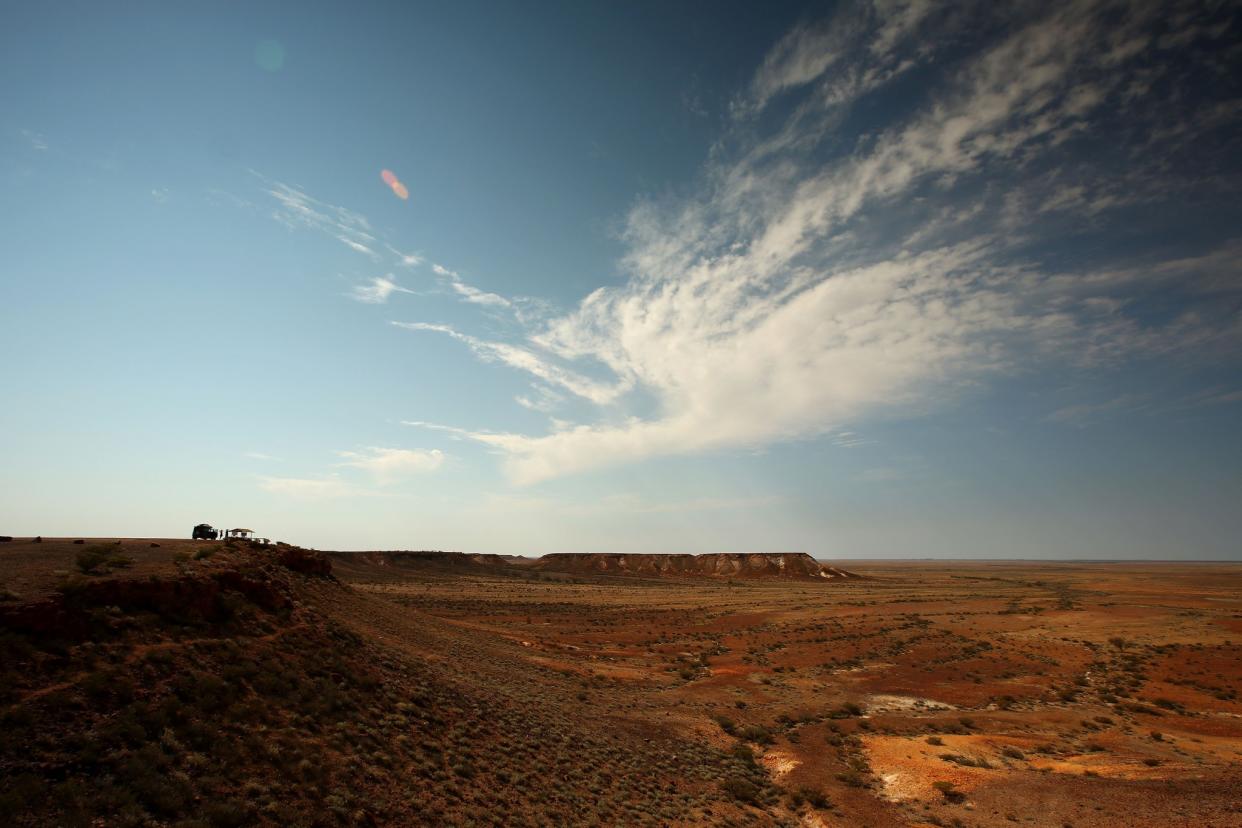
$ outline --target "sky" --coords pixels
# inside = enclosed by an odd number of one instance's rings
[[[1242,9],[1228,2],[955,2],[863,0],[835,3],[6,3],[0,49],[0,532],[13,535],[181,537],[200,521],[326,549],[438,549],[535,555],[553,552],[801,552],[831,558],[1242,559]]]

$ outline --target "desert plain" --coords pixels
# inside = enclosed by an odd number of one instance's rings
[[[17,539],[0,545],[0,820],[12,825],[450,825],[1125,826],[1242,826],[1242,565],[1232,563],[909,561],[832,561],[768,560],[755,570],[656,563],[623,572],[588,555],[519,559],[446,553],[323,553],[286,545],[147,539]]]

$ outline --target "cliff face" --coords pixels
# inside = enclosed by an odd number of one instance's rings
[[[481,574],[521,577],[523,573],[543,571],[576,574],[605,574],[644,577],[791,580],[829,580],[857,578],[855,574],[820,563],[806,553],[713,553],[697,555],[683,554],[617,554],[571,553],[549,554],[534,560],[500,555],[429,551],[421,552],[420,551],[328,553],[337,574],[345,580],[401,580],[411,575],[447,576]]]
[[[823,565],[806,553],[773,553],[769,554],[723,553],[694,555],[684,554],[583,554],[567,553],[545,555],[535,564],[535,568],[553,571],[650,577],[708,577],[746,579],[776,579],[821,580],[858,577],[846,571]]]

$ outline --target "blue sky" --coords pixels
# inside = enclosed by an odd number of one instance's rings
[[[1242,532],[1242,180],[1242,19],[1227,3],[1006,3],[858,2],[835,4],[319,4],[10,4],[0,39],[0,388],[0,531],[11,534],[180,536],[201,520],[324,548],[439,548],[502,553],[805,551],[821,557],[1239,558]],[[409,191],[402,200],[380,177],[391,170]]]

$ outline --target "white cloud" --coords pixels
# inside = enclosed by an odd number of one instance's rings
[[[365,217],[346,208],[329,204],[312,197],[298,188],[279,182],[269,180],[259,175],[267,188],[267,193],[276,200],[280,207],[272,216],[290,229],[302,226],[326,233],[350,248],[375,260],[381,259],[375,248],[378,241]]]
[[[504,307],[510,306],[510,301],[497,294],[483,291],[460,281],[454,281],[451,286],[458,294],[464,297],[465,301],[477,304]]]
[[[392,279],[392,273],[382,277],[373,277],[368,284],[355,286],[350,294],[351,298],[363,303],[374,304],[385,304],[393,292],[410,293],[415,292],[399,285]]]
[[[447,281],[449,287],[467,302],[480,305],[509,308],[514,304],[508,299],[497,294],[485,291],[468,284],[463,281],[458,273],[438,263],[432,263],[431,268],[436,275]]]
[[[414,268],[427,260],[420,254],[404,253],[387,241],[380,239],[362,214],[318,200],[296,187],[268,179],[257,172],[251,172],[263,182],[267,194],[277,201],[278,208],[271,216],[289,229],[304,227],[320,231],[336,239],[349,248],[379,262],[384,257],[376,250],[382,246],[388,253],[392,267]],[[476,287],[465,282],[458,273],[441,264],[432,262],[430,268],[455,294],[468,303],[506,311],[522,323],[545,310],[537,300],[521,297],[514,300]],[[356,301],[373,304],[384,304],[393,292],[415,293],[397,285],[391,273],[383,277],[372,278],[369,284],[356,286],[348,295]],[[154,190],[152,195],[162,201]]]
[[[334,476],[322,478],[299,478],[262,476],[258,478],[260,488],[269,493],[303,499],[316,499],[358,496],[365,494]]]
[[[35,151],[47,151],[49,146],[44,137],[40,133],[27,129],[22,129],[21,134]]]
[[[876,467],[863,470],[858,476],[861,481],[872,483],[884,483],[901,481],[909,478],[909,473],[900,469],[889,467]]]
[[[842,57],[845,33],[835,20],[826,24],[814,25],[800,24],[785,36],[769,53],[751,84],[751,106],[756,110],[761,109],[775,96],[789,89],[810,83],[822,75]]]
[[[543,435],[452,429],[503,454],[509,477],[523,484],[658,455],[756,447],[775,441],[844,432],[864,417],[923,412],[993,374],[1017,371],[1037,358],[1094,364],[1237,336],[1242,324],[1190,312],[1160,324],[1130,316],[1116,295],[1160,276],[1161,264],[1107,274],[1051,272],[1014,254],[1033,235],[1040,204],[1000,211],[993,190],[1021,190],[1031,171],[1071,139],[1090,133],[1105,106],[1117,106],[1129,61],[1143,52],[1160,17],[1159,5],[1137,6],[1117,20],[1102,1],[1026,7],[1003,39],[955,66],[924,105],[867,130],[852,147],[825,154],[843,102],[858,99],[930,53],[910,47],[937,14],[928,2],[875,2],[821,25],[800,26],[778,44],[759,69],[737,112],[754,115],[777,96],[805,94],[770,135],[749,121],[730,137],[740,149],[714,152],[699,191],[679,201],[636,205],[625,224],[624,284],[591,292],[572,312],[544,319],[517,344],[478,339],[442,324],[394,323],[408,329],[444,333],[468,345],[480,357],[516,368],[605,408],[598,422],[556,423]],[[1103,209],[1086,189],[1052,197],[1056,212]],[[625,412],[628,392],[640,391],[654,402],[654,412],[638,418]],[[1135,125],[1158,123],[1149,110],[1128,110]],[[457,283],[458,275],[436,264],[434,272]]]
[[[521,406],[530,410],[545,413],[553,411],[564,403],[564,396],[548,388],[541,386],[537,386],[532,395],[518,395],[514,400]]]
[[[371,256],[373,258],[378,258],[374,251],[367,246],[344,234],[337,235],[338,240],[355,251]]]
[[[545,381],[561,387],[579,396],[599,404],[611,401],[626,389],[621,386],[598,383],[555,364],[531,350],[501,342],[483,340],[460,332],[447,325],[417,322],[413,323],[393,321],[393,325],[407,330],[443,333],[468,345],[474,353],[485,360],[504,363],[516,369],[527,372]]]
[[[451,439],[457,440],[474,439],[479,436],[487,434],[490,432],[472,431],[458,427],[421,421],[403,420],[400,424],[408,426],[430,430],[448,434]]]
[[[746,299],[698,291],[699,301],[688,301],[694,285],[663,285],[612,295],[598,294],[547,334],[546,343],[570,353],[591,353],[640,386],[658,391],[665,413],[656,420],[627,419],[615,424],[572,426],[538,438],[512,434],[470,434],[473,439],[506,451],[509,472],[517,482],[528,482],[653,455],[761,445],[771,441],[828,432],[871,410],[908,406],[941,387],[1002,366],[1005,360],[989,340],[1021,330],[1027,323],[1015,316],[1011,301],[998,291],[964,290],[958,282],[979,277],[982,269],[977,248],[951,248],[835,274],[790,296]]]
[[[1142,410],[1150,403],[1146,395],[1124,394],[1109,400],[1093,403],[1084,403],[1061,407],[1048,415],[1046,419],[1050,421],[1082,427],[1103,415],[1124,411]]]
[[[871,52],[880,57],[890,55],[894,48],[916,31],[923,22],[937,10],[937,3],[933,0],[873,0],[872,4],[881,24],[870,44]]]
[[[843,430],[831,435],[831,441],[834,446],[841,448],[857,448],[875,444],[875,441],[861,436],[852,431],[847,430]]]
[[[337,454],[344,460],[337,465],[357,468],[367,471],[382,485],[390,484],[410,475],[437,471],[443,464],[446,456],[439,450],[415,450],[375,447],[370,447],[361,452],[349,451],[341,451]]]
[[[421,264],[425,261],[424,257],[418,254],[410,253],[403,253],[391,245],[387,243],[385,246],[392,255],[396,257],[397,263],[404,267],[415,267]]]
[[[773,495],[746,497],[702,497],[679,500],[654,499],[639,493],[620,493],[584,502],[578,502],[505,493],[487,495],[483,501],[488,513],[503,513],[507,512],[536,513],[561,517],[614,517],[619,514],[638,515],[673,514],[721,511],[737,511],[770,507],[782,501],[781,497]]]
[[[246,458],[262,461],[275,461],[280,459],[265,453],[253,451],[248,451],[243,454]]]
[[[798,24],[771,49],[743,96],[733,104],[735,116],[755,116],[781,95],[817,83],[814,103],[832,110],[848,104],[929,59],[940,42],[950,41],[955,29],[981,24],[987,17],[987,7],[964,0],[954,8],[928,0],[846,0],[828,20]],[[955,22],[943,21],[938,37],[915,39],[930,17],[945,17],[949,11],[957,12]],[[823,114],[804,104],[789,125],[803,128]],[[784,142],[797,136],[786,130],[780,140]]]
[[[586,507],[606,515],[614,515],[618,513],[652,514],[723,511],[736,511],[758,509],[771,506],[783,500],[779,496],[771,495],[748,497],[701,497],[682,500],[660,500],[654,501],[642,495],[630,493],[624,493],[603,498],[591,507]]]

